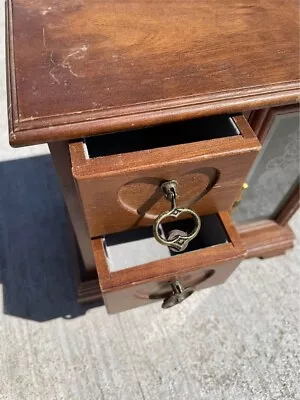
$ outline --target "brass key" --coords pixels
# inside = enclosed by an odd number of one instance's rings
[[[199,217],[196,212],[190,209],[186,208],[181,208],[177,207],[176,203],[177,193],[177,181],[171,180],[172,181],[167,181],[161,184],[161,189],[166,197],[171,203],[171,210],[166,211],[159,215],[155,221],[153,226],[153,230],[154,236],[157,241],[163,245],[169,246],[173,251],[180,252],[186,249],[190,241],[194,239],[200,231],[201,225],[201,221]],[[160,235],[159,227],[163,220],[169,217],[177,218],[179,216],[185,213],[189,214],[194,218],[195,226],[192,232],[188,233],[178,230],[172,230],[166,239]]]

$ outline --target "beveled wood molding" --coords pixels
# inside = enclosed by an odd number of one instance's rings
[[[243,242],[248,251],[247,258],[257,257],[266,258],[283,254],[288,250],[293,248],[295,237],[291,229],[287,226],[282,226],[271,220],[262,220],[237,226],[238,231]]]
[[[245,90],[231,91],[201,96],[182,98],[178,100],[159,101],[149,104],[136,104],[129,107],[115,108],[111,110],[102,110],[89,111],[65,115],[23,120],[12,119],[13,116],[18,114],[17,108],[13,107],[10,122],[11,130],[9,134],[11,147],[19,147],[55,141],[78,139],[84,136],[90,136],[119,131],[142,128],[156,124],[179,121],[185,119],[196,118],[221,114],[234,114],[250,110],[259,107],[268,107],[280,104],[295,103],[299,97],[299,85],[297,81],[282,85],[267,85],[262,88],[252,88]]]

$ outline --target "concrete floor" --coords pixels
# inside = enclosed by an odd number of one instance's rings
[[[243,262],[241,266],[224,285],[197,293],[174,309],[164,310],[157,304],[111,316],[107,315],[104,307],[87,308],[77,305],[71,274],[71,260],[69,254],[68,224],[61,195],[46,145],[13,150],[8,146],[6,111],[3,0],[1,0],[0,17],[1,40],[0,45],[0,184],[0,400],[55,400],[139,399],[160,400],[176,399],[231,400],[251,400],[300,399],[299,366],[300,214],[296,215],[291,222],[298,239],[295,249],[284,256],[262,261],[255,259]]]

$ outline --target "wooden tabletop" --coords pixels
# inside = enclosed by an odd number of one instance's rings
[[[67,139],[117,130],[146,126],[150,124],[218,113],[242,111],[265,106],[293,103],[299,101],[299,33],[298,0],[264,0],[227,0],[189,1],[169,0],[7,0],[7,24],[10,138],[11,144],[16,146]]]

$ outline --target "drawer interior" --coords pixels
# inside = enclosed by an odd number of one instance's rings
[[[86,158],[95,158],[113,155],[164,147],[228,137],[239,135],[240,133],[234,121],[230,116],[225,115],[182,121],[141,129],[132,130],[124,132],[118,132],[85,138],[86,154]]]
[[[195,239],[190,242],[186,250],[180,253],[174,252],[166,246],[159,244],[153,236],[153,232],[151,227],[138,228],[131,231],[122,232],[106,235],[104,241],[105,251],[106,249],[107,262],[110,272],[116,272],[128,268],[171,257],[175,257],[179,254],[187,253],[230,242],[225,228],[218,214],[201,217],[202,226],[199,233]],[[164,236],[168,236],[169,232],[174,229],[179,229],[188,232],[192,231],[194,222],[190,219],[185,220],[175,221],[166,223],[161,226],[162,232]]]
[[[157,243],[153,237],[151,228],[139,229],[116,234],[111,234],[93,239],[92,243],[99,281],[105,304],[109,313],[119,312],[160,300],[170,292],[170,281],[179,280],[184,287],[192,287],[196,290],[208,288],[224,282],[232,273],[246,254],[246,250],[227,212],[223,212],[202,217],[202,227],[200,232],[183,253],[174,253],[164,246]],[[187,229],[191,221],[185,220],[176,222],[176,228]],[[162,228],[167,235],[168,230],[175,227],[166,222]]]
[[[69,145],[73,176],[80,196],[91,238],[132,229],[153,224],[154,219],[169,207],[160,190],[161,182],[175,179],[178,183],[179,201],[177,206],[192,208],[200,215],[211,215],[231,208],[239,194],[243,183],[260,147],[258,140],[243,116],[219,116],[217,117],[181,122],[177,124],[163,125],[152,128],[121,133],[114,133],[72,142]],[[153,129],[154,135],[148,133]],[[188,125],[194,128],[188,129]]]

